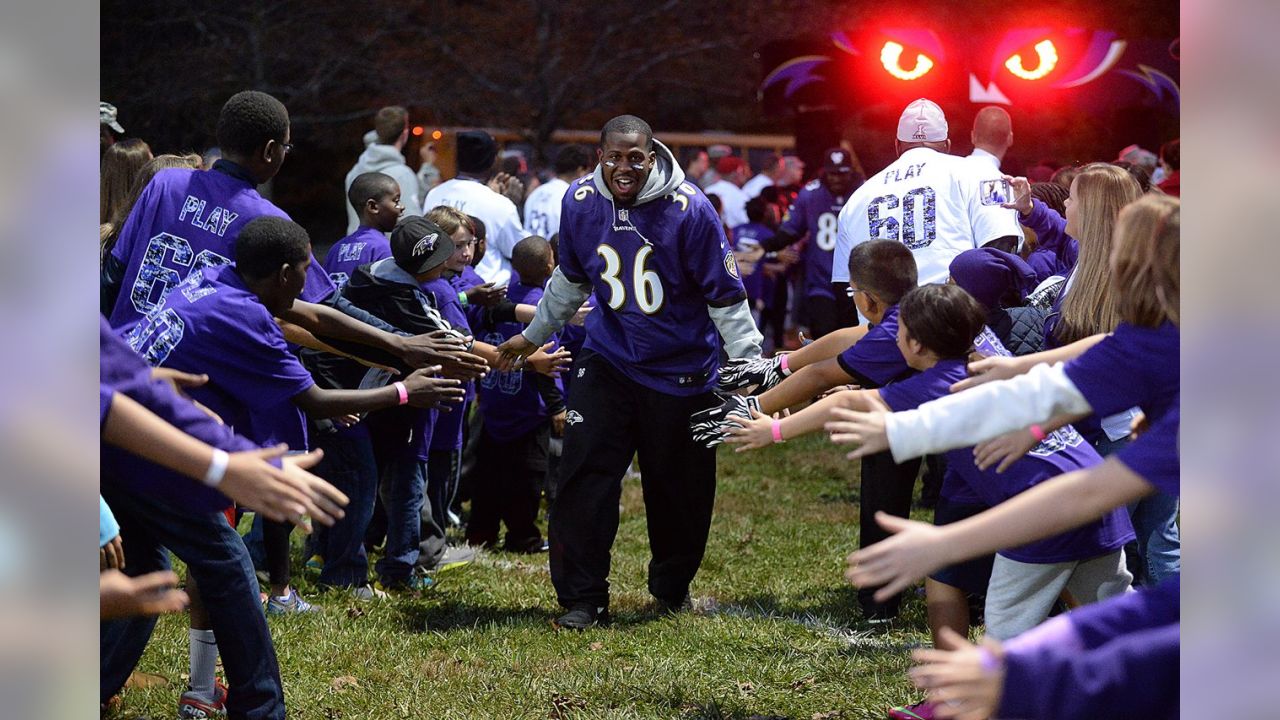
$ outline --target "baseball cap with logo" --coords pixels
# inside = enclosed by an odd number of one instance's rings
[[[395,264],[414,276],[430,271],[441,265],[453,254],[455,247],[449,235],[435,223],[422,216],[408,216],[400,221],[391,232],[390,243]]]
[[[126,130],[118,123],[118,111],[116,107],[109,103],[100,101],[100,124],[107,126],[117,133],[123,134]]]
[[[904,143],[939,142],[947,140],[949,130],[945,114],[937,104],[925,98],[920,98],[909,104],[900,116],[897,132],[897,140]]]
[[[844,172],[853,170],[853,161],[852,153],[845,149],[840,147],[833,147],[823,152],[823,169],[829,172]]]

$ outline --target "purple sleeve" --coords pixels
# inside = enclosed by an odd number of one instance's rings
[[[885,385],[906,371],[908,367],[897,345],[895,333],[889,333],[882,323],[871,329],[863,337],[837,357],[837,362],[846,373],[864,387],[877,387]]]
[[[1153,717],[1175,719],[1178,715],[1179,691],[1180,625],[1175,623],[1127,633],[1085,653],[1049,645],[1030,650],[1006,653],[1003,693],[996,716],[1050,720]]]
[[[300,297],[305,302],[319,303],[334,293],[336,287],[323,266],[317,261],[313,254],[311,263],[308,269],[303,290]]]
[[[575,231],[574,225],[577,220],[577,214],[574,210],[574,204],[579,202],[575,197],[574,193],[566,191],[561,204],[561,223],[558,242],[559,254],[559,268],[564,276],[573,283],[583,284],[591,281],[584,268],[580,259],[577,254],[573,238]],[[576,180],[570,187],[571,189],[578,184]]]
[[[1128,357],[1122,340],[1115,335],[1110,335],[1080,356],[1065,363],[1063,371],[1084,397],[1099,418],[1122,412],[1141,403],[1146,394],[1144,390],[1148,380],[1147,362],[1160,362],[1160,358],[1142,358]]]
[[[1180,495],[1180,469],[1178,439],[1180,424],[1180,407],[1175,404],[1155,425],[1115,453],[1114,457],[1161,492],[1176,497]]]
[[[1021,222],[1036,233],[1038,247],[1046,248],[1056,254],[1061,265],[1070,268],[1074,267],[1078,258],[1078,242],[1065,233],[1066,220],[1038,199],[1033,199],[1033,209],[1029,215],[1021,218]]]
[[[709,201],[699,198],[691,200],[689,211],[693,214],[683,224],[681,231],[685,263],[694,281],[709,305],[716,307],[728,307],[744,300],[747,295],[738,272],[736,262],[720,221]]]
[[[263,408],[280,404],[305,391],[315,383],[312,376],[289,350],[282,334],[272,321],[263,316],[255,329],[253,322],[238,328],[222,327],[217,333],[220,352],[207,354],[200,359],[200,367],[182,368],[194,372],[206,372],[217,386],[247,408]]]
[[[878,389],[881,398],[893,412],[898,412],[915,409],[920,405],[945,395],[946,391],[944,386],[942,396],[937,391],[937,380],[932,374],[926,371],[901,381],[890,384]]]
[[[111,407],[114,390],[105,384],[100,384],[100,415],[99,420],[100,428],[106,421]]]

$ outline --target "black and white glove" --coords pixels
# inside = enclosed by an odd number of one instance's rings
[[[752,419],[752,411],[761,412],[758,398],[753,396],[719,395],[724,401],[721,405],[694,413],[691,417],[691,427],[694,441],[705,443],[705,447],[713,447],[725,441],[727,430],[731,427],[738,424],[731,418],[738,417],[748,420]]]
[[[782,382],[791,373],[783,368],[783,355],[770,358],[742,358],[728,360],[720,369],[717,389],[722,392],[730,392],[755,386],[751,392],[757,394],[767,391]]]

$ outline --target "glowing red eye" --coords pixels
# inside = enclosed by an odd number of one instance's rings
[[[917,79],[930,72],[934,65],[933,60],[924,54],[916,54],[914,67],[909,70],[902,68],[900,61],[905,49],[903,45],[893,41],[887,41],[883,47],[880,56],[881,63],[887,72],[895,78],[908,81]]]
[[[1014,54],[1005,61],[1005,67],[1015,76],[1025,80],[1037,80],[1044,77],[1054,70],[1058,61],[1057,49],[1051,40],[1045,39],[1033,46],[1037,56],[1037,65],[1032,69],[1028,70],[1024,66],[1021,54]]]

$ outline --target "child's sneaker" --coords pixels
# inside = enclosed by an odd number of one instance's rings
[[[435,585],[434,578],[416,570],[403,580],[387,581],[380,581],[375,584],[373,590],[384,592],[421,592],[429,590]]]
[[[215,682],[215,697],[212,701],[206,700],[201,696],[189,690],[181,696],[178,705],[178,720],[207,720],[211,718],[222,717],[226,716],[225,703],[228,688],[220,682]]]
[[[324,558],[318,554],[314,554],[305,562],[305,567],[309,570],[317,572],[323,571],[325,563]]]
[[[934,720],[936,706],[933,702],[924,701],[913,705],[896,707],[889,710],[887,717],[891,720]]]
[[[294,588],[290,588],[288,595],[281,597],[272,596],[268,599],[266,609],[267,614],[272,615],[298,614],[315,612],[319,609],[302,599]]]

